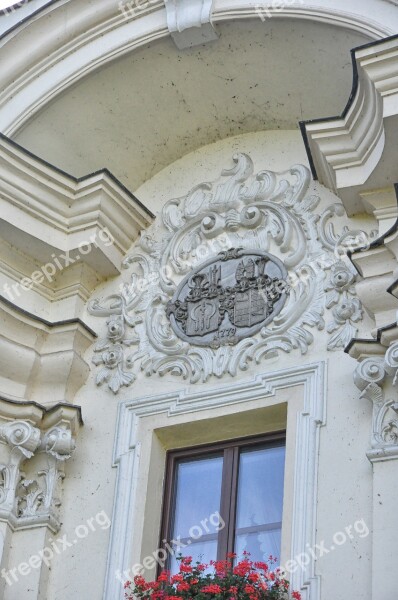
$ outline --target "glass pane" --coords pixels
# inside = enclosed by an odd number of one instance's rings
[[[178,535],[184,541],[189,540],[190,544],[201,542],[201,546],[207,549],[215,547],[220,523],[219,512],[220,508],[223,461],[223,456],[204,458],[186,462],[179,462],[177,469],[176,494],[174,521],[171,538],[178,539]],[[216,558],[216,549],[211,557],[205,559]],[[212,545],[207,544],[208,540],[214,542]]]
[[[248,534],[237,535],[236,540],[235,551],[239,559],[242,558],[244,551],[249,552],[251,560],[256,561],[262,561],[267,562],[270,555],[279,559],[281,542],[281,529],[279,528],[274,530]]]
[[[285,448],[281,447],[244,450],[240,455],[236,524],[236,541],[235,550],[239,557],[244,550],[251,553],[252,560],[264,560],[271,554],[279,559],[280,555],[280,540],[283,500]]]
[[[179,552],[184,556],[191,556],[194,564],[198,561],[209,565],[210,560],[216,560],[217,556],[217,540],[211,540],[213,541],[208,541],[193,543],[185,548],[181,548]],[[179,571],[179,564],[174,556],[171,561],[170,569],[173,574]],[[204,573],[211,572],[211,569],[209,569]]]

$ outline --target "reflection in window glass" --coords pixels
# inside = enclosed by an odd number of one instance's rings
[[[179,536],[183,542],[189,541],[189,547],[181,550],[181,554],[192,556],[195,560],[200,560],[207,563],[211,560],[217,558],[217,545],[218,533],[217,520],[209,521],[210,516],[220,511],[223,462],[223,456],[217,456],[189,461],[179,462],[177,470],[174,523],[172,529],[172,538],[177,540]],[[175,557],[171,566],[172,572],[177,571]]]
[[[192,556],[194,562],[199,561],[207,564],[212,560],[224,560],[228,552],[235,552],[239,560],[246,551],[254,561],[268,562],[270,554],[280,561],[283,501],[285,452],[285,438],[282,432],[269,437],[244,439],[215,444],[204,449],[178,450],[171,454],[165,490],[164,524],[162,530],[162,539],[169,541],[174,548],[173,540],[178,540],[186,546],[176,552],[185,556]],[[178,564],[175,556],[170,555],[167,566],[174,574],[178,569]]]
[[[282,514],[285,449],[281,446],[277,447],[242,451],[240,455],[236,519],[235,542],[235,551],[240,557],[245,551],[250,553],[252,559],[258,561],[267,560],[270,555],[280,558]]]

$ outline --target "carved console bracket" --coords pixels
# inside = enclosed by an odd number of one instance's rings
[[[354,373],[354,382],[361,392],[361,397],[371,401],[373,408],[371,442],[371,447],[366,454],[371,462],[398,458],[398,402],[395,389],[393,394],[387,390],[398,384],[398,341],[393,342],[387,349],[383,344],[376,341],[367,345],[367,349],[364,341],[355,339],[348,351],[351,356],[358,359],[359,363]]]
[[[218,35],[213,26],[211,20],[213,5],[213,0],[190,0],[190,3],[183,0],[165,0],[168,28],[175,43],[179,49],[184,49],[203,44],[218,39]]]
[[[35,403],[20,403],[0,399],[0,521],[7,522],[13,530],[47,526],[55,533],[60,529],[59,510],[61,503],[60,485],[65,476],[65,461],[70,458],[75,448],[75,441],[79,428],[82,424],[80,408],[72,405],[57,405],[49,410]]]

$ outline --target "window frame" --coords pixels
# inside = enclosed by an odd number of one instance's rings
[[[239,459],[241,451],[253,447],[260,448],[286,446],[286,430],[281,431],[200,445],[196,446],[170,450],[166,451],[166,464],[163,491],[159,548],[166,548],[165,541],[170,542],[172,535],[173,521],[175,513],[177,473],[178,464],[183,460],[188,460],[202,457],[204,458],[223,454],[223,465],[221,487],[220,513],[227,526],[220,533],[218,538],[217,555],[218,560],[225,559],[226,554],[233,551],[235,539],[239,467]]]

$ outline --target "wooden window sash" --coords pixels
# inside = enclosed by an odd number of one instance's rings
[[[223,466],[221,486],[221,498],[219,512],[226,526],[216,534],[203,534],[201,540],[218,538],[217,559],[221,560],[225,559],[226,554],[233,551],[236,533],[246,533],[274,529],[281,526],[281,523],[275,523],[249,528],[254,530],[245,532],[247,528],[236,530],[235,524],[236,520],[237,500],[240,456],[241,452],[256,447],[260,448],[284,446],[286,439],[286,431],[247,437],[236,440],[232,440],[168,451],[166,455],[166,468],[165,472],[160,542],[159,547],[167,549],[164,540],[170,544],[174,523],[178,465],[182,462],[186,462],[196,459],[223,456]],[[181,538],[181,543],[186,543],[189,538]]]

